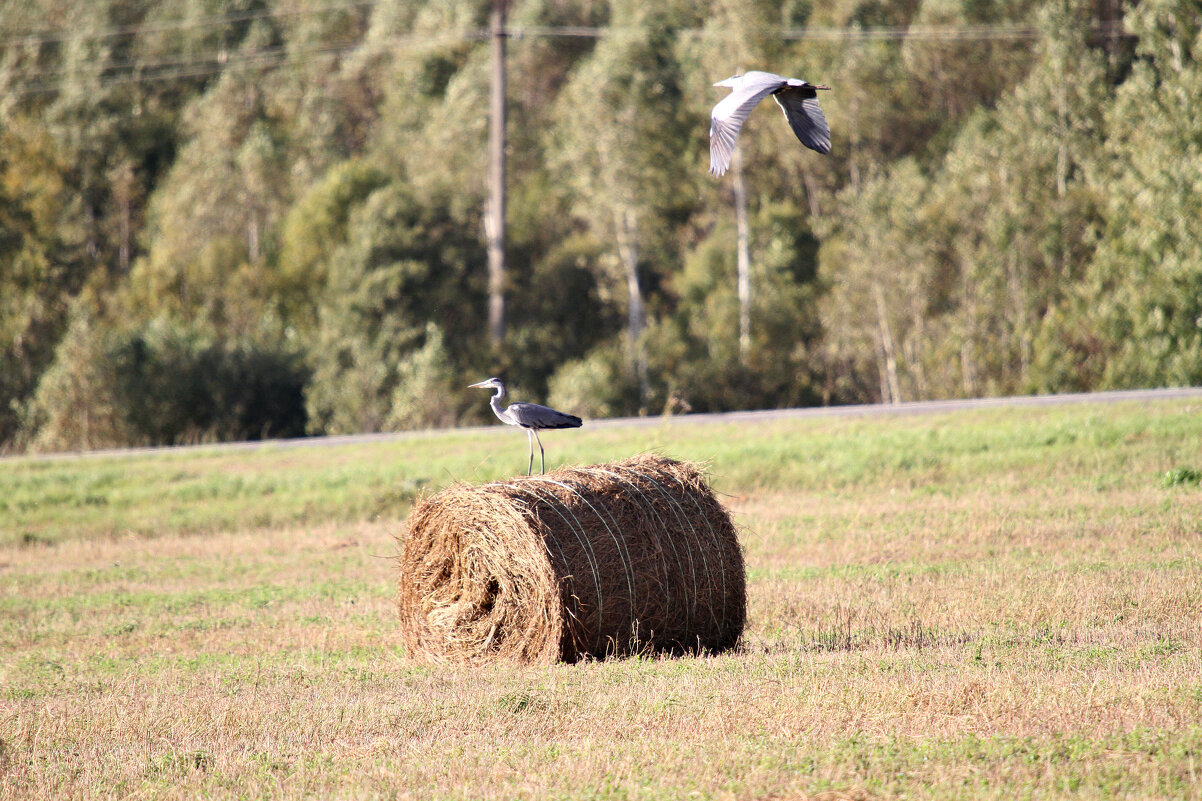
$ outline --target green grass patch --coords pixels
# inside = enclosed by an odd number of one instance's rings
[[[1097,491],[1115,491],[1159,481],[1168,488],[1196,484],[1195,470],[1178,466],[1202,439],[1202,417],[1184,400],[1159,403],[961,412],[864,418],[822,417],[706,425],[681,422],[629,428],[589,428],[547,436],[552,463],[596,463],[650,450],[708,463],[718,490],[737,494],[773,490],[908,489],[925,494],[959,492],[982,485],[983,478],[1002,486],[1038,486],[1046,469],[1057,469],[1076,485]],[[83,537],[153,536],[405,516],[419,492],[436,490],[456,480],[483,481],[514,475],[524,466],[523,438],[498,427],[496,431],[440,432],[357,445],[271,444],[248,448],[203,447],[66,459],[27,457],[0,459],[0,542],[32,546]]]

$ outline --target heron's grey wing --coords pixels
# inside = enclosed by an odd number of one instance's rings
[[[582,423],[581,418],[536,404],[523,402],[511,404],[506,411],[519,426],[538,429],[580,427]]]
[[[798,138],[805,146],[822,154],[828,154],[831,149],[830,131],[829,126],[817,100],[816,91],[813,86],[788,86],[774,95],[774,99],[781,107],[790,125]]]
[[[722,175],[727,171],[740,129],[753,108],[765,97],[786,83],[785,78],[767,73],[748,73],[741,84],[715,106],[711,113],[710,145],[711,165],[710,172],[715,175]]]

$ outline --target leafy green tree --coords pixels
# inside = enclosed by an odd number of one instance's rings
[[[555,170],[574,189],[574,214],[597,239],[606,243],[609,257],[598,264],[620,287],[626,314],[625,330],[628,380],[636,381],[644,405],[651,394],[643,332],[647,322],[647,290],[657,277],[647,273],[652,263],[664,271],[674,258],[672,243],[673,226],[688,216],[691,205],[688,132],[701,124],[684,113],[681,69],[675,57],[675,37],[668,12],[625,2],[615,8],[612,32],[574,72],[560,95],[553,147]],[[607,109],[605,114],[581,113],[581,98],[589,98],[589,107]]]
[[[0,13],[0,36],[4,41],[0,65],[0,220],[4,232],[0,246],[0,406],[0,444],[16,436],[17,410],[28,400],[67,326],[72,299],[87,286],[100,287],[121,278],[135,255],[136,235],[148,189],[159,176],[159,165],[173,148],[173,110],[154,90],[115,82],[107,76],[134,58],[130,36],[114,35],[113,30],[141,22],[149,3],[69,2],[57,6],[57,32],[46,23],[49,10],[37,4],[5,3]],[[124,113],[131,104],[138,106],[139,114]]]
[[[886,176],[844,191],[843,223],[826,238],[824,265],[834,288],[826,316],[832,362],[862,376],[870,353],[880,382],[877,397],[885,400],[1012,393],[1032,386],[1035,343],[1046,318],[1084,272],[1091,257],[1098,203],[1084,176],[1097,158],[1106,75],[1101,54],[1092,49],[1079,31],[1084,8],[1060,2],[1048,4],[1040,19],[1045,35],[1037,49],[1038,61],[1026,80],[1000,101],[995,112],[978,111],[966,122],[946,156],[928,179],[918,162],[897,162]],[[852,389],[857,379],[843,380]]]
[[[319,303],[317,335],[310,349],[315,374],[307,390],[310,430],[333,433],[383,430],[400,419],[393,415],[396,394],[403,377],[400,367],[413,351],[433,345],[429,337],[437,335],[440,350],[443,335],[449,345],[444,358],[460,364],[470,359],[471,343],[480,342],[477,311],[483,307],[483,244],[449,215],[445,204],[431,204],[432,197],[418,200],[409,186],[395,181],[372,192],[348,213],[346,244],[336,249],[328,265],[328,283]],[[437,319],[440,325],[431,331],[425,323]]]
[[[947,309],[948,279],[938,246],[949,238],[945,223],[924,213],[932,184],[914,159],[908,159],[895,164],[889,172],[862,184],[858,191],[850,186],[841,194],[838,212],[819,229],[823,241],[820,259],[823,282],[830,288],[821,305],[825,333],[826,396],[836,400],[897,402],[927,396],[929,390],[925,356],[941,333],[933,322]]]
[[[449,357],[442,334],[436,324],[431,322],[426,325],[424,343],[403,357],[397,365],[396,382],[386,426],[393,429],[443,428],[452,426],[459,420],[466,402],[461,385],[455,379],[459,374]],[[456,404],[455,397],[464,399]]]
[[[1198,98],[1202,96],[1202,9],[1193,0],[1146,0],[1129,11],[1125,26],[1138,36],[1134,65],[1107,111],[1106,157],[1090,180],[1105,201],[1106,224],[1094,263],[1084,284],[1079,306],[1065,312],[1068,323],[1083,329],[1071,358],[1085,362],[1100,385],[1110,387],[1198,384],[1202,381],[1202,241],[1196,221],[1202,218],[1202,129],[1197,118]]]
[[[752,315],[756,322],[745,358],[740,359],[739,301],[733,280],[734,254],[728,249],[729,229],[720,226],[686,258],[683,269],[672,278],[671,288],[677,299],[674,313],[653,325],[648,337],[653,369],[665,378],[665,410],[716,411],[813,403],[817,396],[814,354],[821,330],[817,312],[817,242],[807,224],[805,213],[789,202],[769,203],[755,214],[752,223],[751,264],[753,285],[759,288],[753,297]]]
[[[0,131],[0,444],[16,438],[21,405],[33,391],[41,374],[53,357],[53,351],[64,327],[71,293],[78,290],[85,277],[62,256],[74,248],[62,239],[70,233],[58,225],[73,201],[61,154],[52,138],[28,119],[10,120]]]
[[[346,241],[349,214],[374,191],[388,183],[387,175],[378,167],[362,159],[350,159],[333,166],[321,180],[313,184],[286,212],[280,227],[280,248],[276,264],[279,280],[279,297],[290,325],[295,327],[302,338],[310,336],[316,328],[316,309],[329,278],[328,267],[335,253]]]
[[[74,307],[68,329],[25,412],[34,449],[57,450],[136,445],[169,445],[202,441],[300,436],[305,430],[304,388],[309,375],[297,352],[217,339],[200,324],[180,325],[162,317],[143,324],[102,326],[103,315],[83,298]]]
[[[56,345],[53,362],[40,376],[35,390],[21,407],[23,437],[29,440],[20,444],[41,451],[106,448],[125,446],[135,441],[134,433],[126,428],[114,389],[111,371],[107,369],[104,326],[93,299],[84,296],[77,299],[72,307],[66,332]]]
[[[619,342],[608,342],[595,347],[584,356],[564,363],[549,380],[549,403],[555,408],[568,410],[586,419],[610,417],[625,414],[629,408],[636,408],[639,401],[636,386],[623,379],[626,358]]]
[[[446,2],[415,4],[408,15],[392,18],[381,8],[367,40],[364,54],[383,52],[381,64],[374,68],[379,74],[378,118],[365,145],[372,158],[389,172],[405,175],[420,196],[436,196],[452,200],[454,213],[463,220],[474,214],[478,220],[474,228],[483,237],[481,213],[485,193],[488,92],[490,62],[488,48],[481,46],[477,33],[485,25],[489,4],[478,0],[450,0]],[[396,49],[393,39],[401,38],[404,44]],[[380,38],[379,50],[372,49],[376,36]]]
[[[326,48],[362,34],[367,22],[355,9],[302,8],[264,3],[249,9],[216,2],[204,14],[229,15],[236,21],[224,26],[176,24],[182,32],[220,30],[218,37],[199,35],[174,42],[204,64],[209,55],[221,56],[205,91],[190,98],[178,126],[180,146],[161,188],[155,193],[144,229],[147,251],[135,264],[126,289],[131,310],[145,319],[165,313],[186,321],[202,320],[229,337],[258,335],[267,314],[286,320],[298,302],[295,282],[276,273],[281,233],[289,206],[365,139],[372,99],[347,88],[357,82],[353,71],[346,75],[325,53]],[[179,12],[185,20],[202,9],[191,7]],[[311,300],[303,310],[311,321]]]
[[[972,316],[962,316],[951,338],[959,342],[962,386],[965,394],[1008,394],[1036,389],[1041,380],[1036,371],[1036,342],[1052,311],[1062,304],[1072,286],[1081,279],[1093,257],[1096,227],[1100,221],[1098,195],[1086,177],[1102,157],[1100,146],[1109,83],[1105,54],[1086,38],[1093,6],[1073,0],[1052,0],[1036,16],[1043,33],[1031,74],[1000,102],[980,148],[954,162],[961,148],[953,149],[937,203],[973,210],[968,217],[979,224],[964,226],[954,239],[962,289],[961,304]]]
[[[286,170],[279,145],[265,117],[264,100],[254,74],[226,72],[203,101],[190,108],[189,140],[182,148],[161,190],[153,198],[146,233],[151,244],[145,257],[136,261],[126,288],[130,310],[146,319],[166,314],[185,321],[203,321],[231,335],[246,335],[259,327],[272,285],[259,279],[263,268],[265,231],[282,215],[282,173]]]

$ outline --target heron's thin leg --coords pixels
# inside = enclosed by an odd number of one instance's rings
[[[540,454],[541,460],[542,472],[545,476],[545,452],[541,443],[541,439],[538,434],[536,429],[532,429],[536,440],[537,440],[540,448]]]
[[[534,433],[532,429],[527,429],[529,448],[529,456],[530,454],[528,469],[528,475],[532,475],[533,455],[533,440],[531,436]],[[541,441],[540,443],[540,449],[541,447]]]

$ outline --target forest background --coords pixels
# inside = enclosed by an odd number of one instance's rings
[[[791,0],[685,1],[511,0],[508,10],[508,260],[503,343],[490,343],[486,230],[490,1],[477,0],[3,0],[0,4],[0,450],[49,450],[445,426],[483,420],[488,407],[463,385],[499,373],[523,400],[543,400],[586,417],[1198,384],[1202,378],[1202,7],[1196,0]],[[835,143],[829,157],[803,149],[771,103],[753,114],[740,140],[742,165],[720,180],[708,175],[708,110],[725,92],[711,83],[757,67],[831,86],[821,97]],[[748,279],[742,337],[735,188],[746,190]]]

